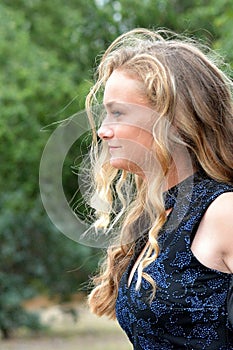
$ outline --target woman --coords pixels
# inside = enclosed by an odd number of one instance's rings
[[[97,81],[87,97],[86,105],[89,110],[101,97],[106,112],[96,135],[94,121],[90,114],[90,120],[93,130],[93,152],[95,191],[93,198],[98,196],[105,205],[96,210],[96,229],[119,231],[120,244],[112,244],[108,249],[106,259],[99,274],[94,280],[95,286],[89,297],[89,304],[93,312],[100,316],[105,315],[117,319],[133,344],[134,349],[212,349],[233,349],[233,154],[233,122],[232,83],[211,59],[190,40],[180,39],[174,35],[142,29],[135,29],[119,37],[112,43],[103,56],[98,69]]]

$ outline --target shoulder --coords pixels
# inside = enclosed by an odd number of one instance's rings
[[[212,220],[216,221],[220,220],[224,220],[224,223],[228,217],[228,222],[229,221],[233,222],[233,220],[229,220],[233,218],[233,189],[232,192],[227,192],[223,193],[216,198],[210,205],[206,212],[206,216]]]
[[[192,243],[192,251],[200,261],[209,267],[224,272],[233,272],[233,192],[225,192],[216,197],[208,207],[199,225]]]
[[[203,223],[211,236],[215,241],[223,258],[224,261],[231,271],[233,272],[233,192],[225,192],[217,197],[210,205],[206,211],[203,219]]]
[[[233,236],[233,192],[226,192],[217,197],[211,204],[207,210],[205,216],[205,218],[211,226],[211,227],[221,231],[223,233],[229,234],[232,238]]]

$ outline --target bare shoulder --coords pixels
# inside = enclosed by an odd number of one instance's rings
[[[214,220],[221,219],[221,218],[225,220],[228,216],[229,221],[233,222],[232,221],[233,217],[233,192],[227,192],[222,194],[213,201],[209,207],[206,213],[207,216]]]
[[[198,258],[208,266],[224,272],[233,272],[233,192],[228,192],[221,195],[211,203],[202,219],[195,236],[192,246],[193,253],[198,255]]]
[[[233,230],[232,232],[233,226],[233,192],[227,192],[223,194],[222,194],[213,201],[207,209],[202,221],[202,224],[206,226],[206,228],[209,227],[215,232],[225,233],[226,235],[230,235],[230,237],[233,237]]]
[[[228,192],[221,195],[212,203],[207,211],[206,216],[206,220],[212,221],[211,227],[216,238],[218,238],[219,247],[220,247],[223,259],[223,260],[228,267],[231,272],[233,272],[233,192]]]

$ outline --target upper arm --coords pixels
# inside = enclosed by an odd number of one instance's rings
[[[205,219],[211,228],[212,235],[219,247],[219,251],[225,264],[233,274],[233,192],[228,192],[221,195],[211,204],[206,213],[206,217]]]
[[[228,273],[233,273],[233,192],[228,192],[223,194],[222,194],[210,204],[203,217],[199,225],[192,244],[191,249],[196,258],[204,265],[210,268]]]
[[[201,262],[208,267],[227,273],[232,273],[231,284],[228,293],[227,305],[229,318],[230,323],[233,325],[233,192],[228,192],[221,195],[211,203],[201,221],[197,231],[191,248],[194,254],[199,260]]]

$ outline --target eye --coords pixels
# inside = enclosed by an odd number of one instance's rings
[[[113,118],[117,118],[121,116],[123,114],[119,111],[117,110],[115,111],[115,110],[110,113],[115,117]]]

